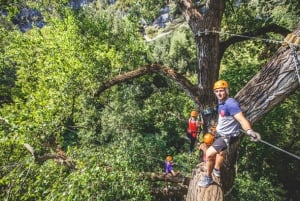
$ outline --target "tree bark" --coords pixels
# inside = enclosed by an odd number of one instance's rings
[[[264,116],[268,112],[280,103],[297,89],[299,88],[300,81],[298,77],[300,66],[299,62],[300,58],[300,52],[292,45],[283,45],[269,62],[262,68],[258,74],[251,79],[248,83],[235,97],[240,103],[242,109],[249,120],[254,123]],[[221,172],[221,178],[220,188],[215,190],[217,195],[222,192],[225,196],[213,197],[208,197],[203,200],[215,201],[230,200],[230,193],[232,189],[235,175],[234,167],[240,142],[243,135],[240,135],[239,139],[230,146],[229,151],[227,151],[225,160]],[[192,178],[189,186],[189,190],[187,196],[187,201],[200,201],[210,192],[213,187],[204,188],[200,188],[197,184],[203,172],[200,168]],[[293,32],[294,35],[300,38],[300,28],[299,28]]]
[[[250,120],[254,123],[262,117],[296,90],[299,86],[299,80],[297,74],[300,74],[299,70],[300,66],[297,67],[296,61],[299,60],[299,50],[291,46],[285,45],[280,47],[275,56],[263,67],[261,71],[250,80],[247,84],[236,96],[237,99],[240,103],[244,112]],[[294,35],[300,36],[300,29],[294,31]],[[296,53],[296,58],[295,56],[293,53]]]
[[[181,87],[190,97],[196,104],[200,104],[199,97],[200,95],[198,91],[196,86],[195,86],[186,78],[182,75],[178,73],[171,68],[160,64],[149,64],[132,71],[119,75],[115,77],[110,80],[103,83],[94,94],[94,97],[98,97],[103,92],[113,86],[120,83],[142,76],[146,74],[158,73],[169,78],[173,80],[181,86]]]
[[[154,181],[162,181],[176,183],[181,183],[183,185],[187,185],[187,187],[190,181],[190,178],[183,175],[179,174],[175,176],[170,175],[172,174],[158,173],[150,172],[148,173],[142,173],[144,174],[140,176],[143,178],[145,178]]]
[[[70,169],[76,169],[76,165],[73,159],[66,156],[64,152],[60,149],[55,153],[48,153],[41,155],[37,155],[34,150],[32,146],[27,143],[24,143],[24,147],[30,152],[36,163],[41,164],[50,159],[61,165],[63,165]]]

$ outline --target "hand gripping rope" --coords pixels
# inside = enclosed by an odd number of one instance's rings
[[[291,156],[296,158],[296,159],[300,160],[300,157],[294,154],[280,148],[265,141],[261,139],[257,140],[273,148],[283,152]],[[240,129],[241,132],[247,135],[248,135],[245,130]]]

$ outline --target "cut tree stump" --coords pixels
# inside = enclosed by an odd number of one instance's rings
[[[215,182],[207,187],[208,188],[199,187],[198,185],[198,181],[199,183],[201,177],[205,174],[205,162],[201,162],[201,163],[197,165],[195,169],[193,169],[192,176],[192,177],[189,184],[190,186],[187,194],[186,201],[208,201],[206,200],[213,201],[219,201],[224,200],[224,197],[222,189],[220,185],[220,178],[218,178],[213,175],[213,179]],[[197,195],[196,197],[190,195]],[[194,192],[189,192],[192,191]]]

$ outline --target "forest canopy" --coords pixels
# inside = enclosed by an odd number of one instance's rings
[[[176,162],[175,169],[186,177],[191,177],[192,170],[199,163],[199,153],[188,154],[189,142],[186,138],[186,123],[191,111],[196,108],[195,102],[177,82],[164,74],[155,72],[135,77],[111,86],[96,96],[97,90],[116,77],[152,64],[162,65],[167,70],[171,69],[194,85],[198,85],[197,49],[194,36],[188,24],[183,18],[177,1],[105,1],[101,0],[93,1],[75,8],[72,3],[65,0],[45,1],[1,1],[0,8],[0,107],[0,144],[1,148],[0,173],[1,200],[165,200],[155,189],[164,189],[167,184],[163,181],[154,181],[145,177],[149,173],[164,173],[164,159],[170,153]],[[281,47],[286,35],[274,32],[251,37],[242,33],[252,33],[261,27],[276,24],[289,33],[296,29],[300,21],[300,6],[298,1],[234,1],[228,0],[221,25],[222,29],[218,35],[222,41],[235,36],[239,42],[228,46],[223,42],[224,51],[220,63],[219,77],[230,82],[230,95],[236,95],[274,54]],[[298,160],[261,143],[250,143],[249,138],[243,138],[238,153],[236,164],[236,179],[230,193],[232,200],[299,200],[300,164]],[[254,124],[254,128],[261,133],[266,141],[300,156],[299,114],[300,94],[297,90]],[[169,6],[169,21],[161,28],[155,24],[161,11],[165,6]],[[184,200],[185,194],[180,194],[169,198],[175,200]],[[178,184],[169,182],[167,185],[176,188]],[[192,1],[201,4],[207,1]]]

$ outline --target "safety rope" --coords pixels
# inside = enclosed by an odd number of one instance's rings
[[[237,36],[241,38],[245,38],[249,39],[262,41],[270,43],[281,44],[285,43],[284,42],[284,41],[269,39],[255,37],[249,36],[238,34],[234,34],[229,32],[213,31],[211,32],[213,33],[217,33],[226,35]]]
[[[293,56],[293,60],[295,65],[295,68],[296,74],[300,85],[300,77],[299,73],[300,63],[298,59],[298,57],[296,53],[295,48],[291,47],[291,55]]]
[[[205,29],[204,31],[198,31],[196,34],[197,36],[208,35],[212,33],[222,34],[225,35],[236,36],[241,38],[245,38],[253,40],[262,41],[270,43],[281,44],[281,45],[286,44],[298,47],[300,47],[300,45],[298,41],[296,40],[288,40],[291,38],[295,39],[299,38],[292,34],[289,34],[286,39],[282,40],[278,40],[262,38],[250,36],[239,34],[232,33],[228,32],[226,32],[215,30],[209,30]]]
[[[295,38],[293,34],[288,34],[287,38],[283,40],[278,40],[262,38],[251,36],[250,36],[239,34],[232,33],[224,31],[219,31],[215,29],[211,30],[206,29],[203,31],[199,31],[194,35],[198,36],[202,36],[211,34],[221,34],[225,35],[236,36],[241,38],[245,38],[253,40],[262,41],[269,43],[281,44],[286,44],[300,47],[299,40],[299,39],[293,42],[288,40],[289,39],[290,39],[292,35]],[[152,39],[145,40],[147,41],[153,41],[164,36],[169,34],[173,32],[174,31],[169,31],[166,33],[160,34],[159,36]],[[295,37],[298,38],[300,37]]]
[[[296,158],[296,159],[300,160],[300,157],[294,154],[280,148],[265,141],[261,139],[257,140],[275,149],[283,152],[291,156]],[[240,130],[241,132],[247,135],[248,135],[247,132],[241,129]]]

